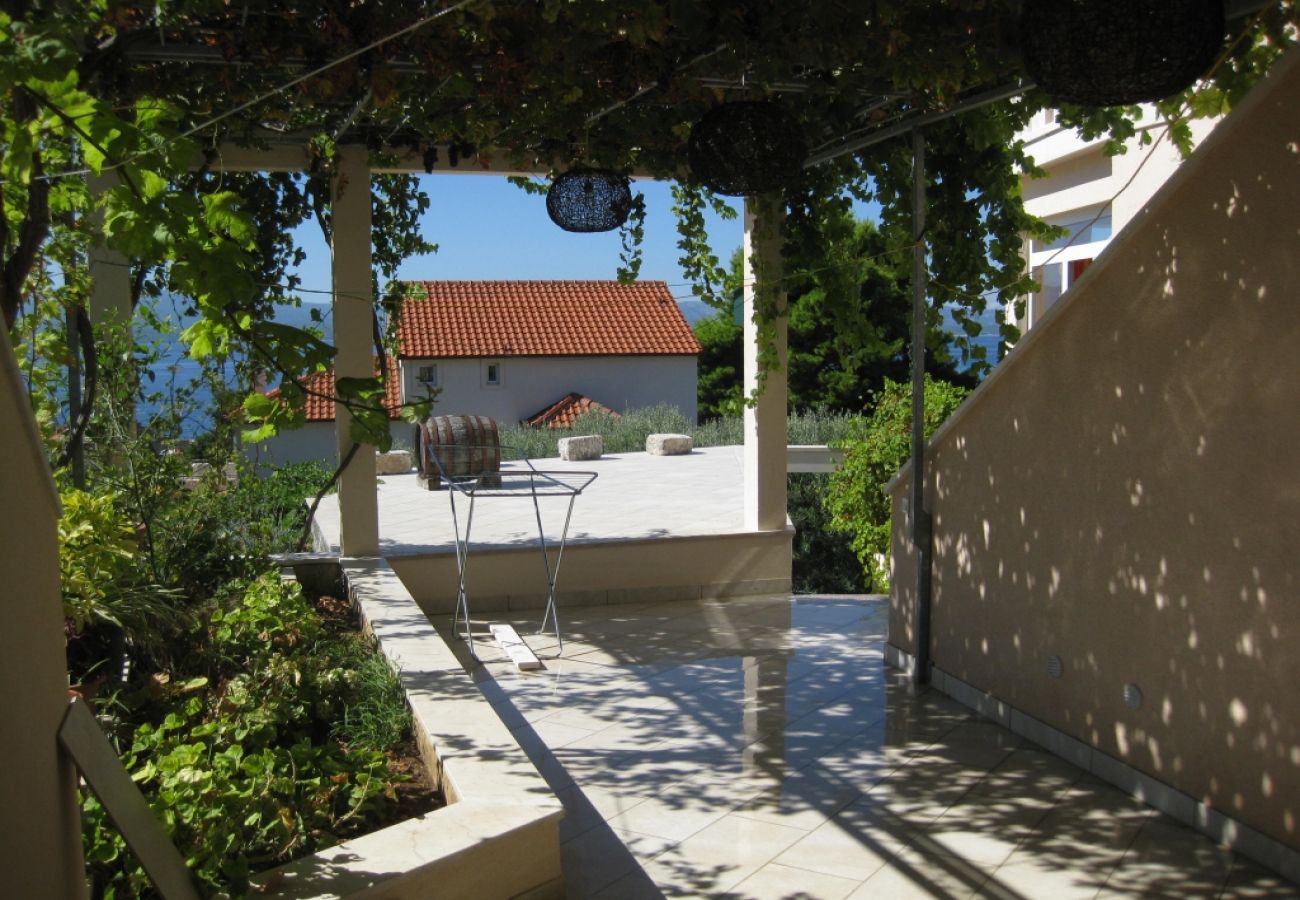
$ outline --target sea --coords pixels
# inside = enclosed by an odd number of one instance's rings
[[[156,348],[158,359],[149,367],[152,378],[149,393],[162,395],[139,406],[138,415],[143,422],[159,413],[175,391],[197,386],[194,402],[189,405],[194,411],[182,420],[180,437],[184,440],[192,440],[210,428],[212,394],[203,381],[201,364],[189,356],[189,347],[178,336],[197,319],[197,315],[186,315],[180,305],[170,298],[164,297],[154,301],[154,310],[165,326],[160,330],[147,325],[138,325],[136,331],[137,341]],[[313,328],[320,331],[326,341],[332,342],[333,331],[330,304],[304,303],[300,306],[279,305],[275,307],[274,321],[300,328]],[[233,365],[228,367],[227,384],[234,384]]]

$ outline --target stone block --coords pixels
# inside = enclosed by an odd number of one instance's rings
[[[648,435],[646,441],[646,451],[653,455],[669,456],[674,455],[683,455],[691,453],[693,448],[692,439],[689,435],[664,433]]]
[[[376,454],[376,471],[378,475],[385,475],[404,474],[412,470],[413,464],[411,451],[401,450],[397,450],[384,453]]]
[[[567,461],[579,461],[599,459],[603,453],[603,439],[601,435],[586,435],[563,438],[558,441],[560,458]]]

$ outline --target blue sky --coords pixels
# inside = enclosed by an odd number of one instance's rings
[[[616,278],[621,245],[618,232],[603,234],[573,234],[562,231],[547,218],[544,196],[528,194],[499,176],[437,174],[420,178],[432,204],[423,217],[422,230],[427,239],[439,245],[438,253],[407,260],[398,273],[402,279],[609,279]],[[669,182],[637,181],[633,188],[645,195],[647,211],[641,280],[664,280],[678,299],[690,298],[692,292],[677,262],[676,232]],[[314,221],[307,222],[295,235],[309,257],[301,269],[305,290],[330,291],[330,255]],[[709,212],[706,222],[712,248],[724,263],[743,240],[741,215],[727,222]],[[304,295],[304,301],[327,302],[326,293]],[[740,200],[733,201],[739,214]]]

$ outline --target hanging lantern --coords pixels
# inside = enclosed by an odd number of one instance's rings
[[[1223,43],[1225,22],[1222,0],[1024,0],[1020,22],[1022,53],[1026,69],[1038,86],[1059,101],[1091,106],[1111,106],[1159,100],[1188,88],[1210,68]]]
[[[580,233],[606,232],[619,228],[626,220],[633,204],[627,177],[611,171],[595,169],[573,169],[558,176],[552,183],[547,193],[546,205],[548,214],[553,222],[566,231]]]
[[[691,130],[688,148],[690,166],[694,177],[716,193],[731,196],[746,196],[776,190],[796,180],[801,172],[807,151],[802,131],[797,121],[779,105],[766,101],[742,101],[720,105],[705,115]]]

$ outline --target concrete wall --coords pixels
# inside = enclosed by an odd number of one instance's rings
[[[486,415],[505,425],[514,424],[547,408],[571,391],[583,394],[618,412],[665,403],[678,407],[690,422],[695,420],[697,412],[697,361],[695,356],[613,356],[609,357],[503,357],[496,359],[401,360],[403,397],[409,399],[424,396],[423,386],[416,381],[418,366],[437,363],[441,392],[432,411],[437,415],[458,414]],[[487,386],[485,368],[490,361],[501,365],[501,386]]]
[[[332,470],[338,463],[335,434],[335,422],[310,422],[295,430],[283,432],[265,441],[252,445],[242,445],[245,457],[259,464],[276,465],[304,462],[318,462]],[[392,449],[415,451],[414,437],[415,425],[401,421],[391,421],[389,430],[393,441]]]
[[[74,772],[59,750],[56,734],[68,704],[57,542],[58,500],[8,339],[0,335],[0,459],[5,460],[0,480],[0,562],[6,582],[4,627],[0,627],[0,713],[3,728],[4,767],[0,767],[0,897],[78,897],[86,895]]]
[[[935,437],[927,470],[935,527],[933,665],[1295,849],[1300,844],[1300,420],[1300,58],[1294,50],[1200,149]],[[911,652],[914,561],[907,543],[906,476],[893,487],[895,516],[891,643]],[[1138,710],[1125,705],[1124,685],[1137,684],[1145,699]],[[1048,655],[1062,657],[1063,677],[1047,675]]]

